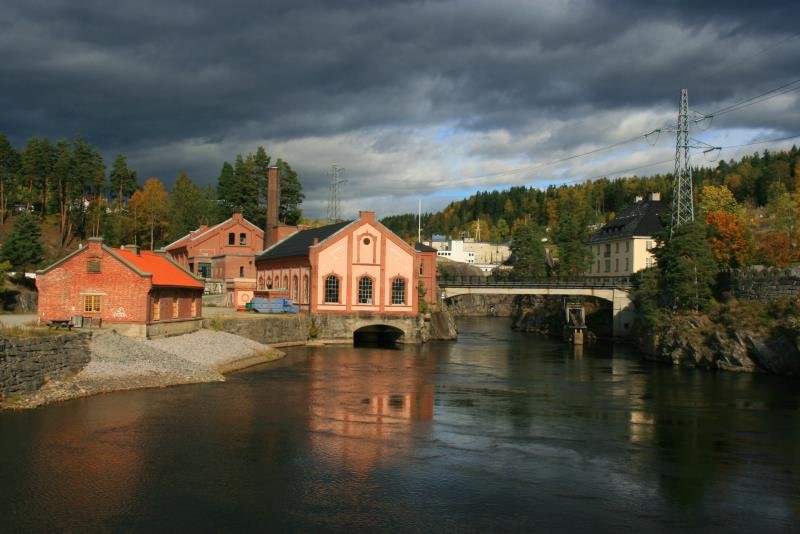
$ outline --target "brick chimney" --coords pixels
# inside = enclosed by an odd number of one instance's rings
[[[267,196],[266,201],[267,205],[266,218],[266,227],[264,231],[264,237],[263,248],[265,249],[276,243],[278,239],[277,235],[278,217],[280,197],[280,186],[278,166],[270,166],[267,172]]]
[[[140,247],[139,245],[127,244],[129,245],[124,245],[120,248],[123,250],[131,252],[137,256],[141,255],[140,254]]]

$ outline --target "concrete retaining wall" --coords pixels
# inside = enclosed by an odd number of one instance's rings
[[[92,336],[88,331],[40,338],[18,338],[4,337],[0,338],[0,398],[19,393],[28,393],[35,392],[48,380],[66,378],[79,372],[87,365],[90,359],[89,342]]]

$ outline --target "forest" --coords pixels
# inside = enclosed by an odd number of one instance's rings
[[[161,179],[152,176],[141,183],[136,171],[130,168],[124,154],[116,155],[109,170],[98,149],[79,136],[52,142],[46,138],[33,137],[22,147],[14,147],[7,137],[0,132],[0,228],[3,244],[0,257],[6,268],[30,270],[40,267],[72,250],[77,242],[96,236],[102,236],[106,244],[113,246],[132,243],[153,249],[163,246],[203,224],[211,225],[226,219],[237,210],[252,222],[263,227],[265,215],[266,171],[270,165],[278,166],[281,179],[280,220],[288,224],[296,224],[301,216],[300,205],[304,197],[297,173],[282,159],[273,160],[261,146],[255,152],[236,156],[233,163],[223,162],[216,186],[199,187],[185,172],[180,173],[169,192]]]

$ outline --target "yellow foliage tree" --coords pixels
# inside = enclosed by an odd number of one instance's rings
[[[169,225],[169,208],[168,195],[163,183],[157,178],[149,178],[146,182],[143,189],[134,193],[129,202],[129,210],[133,214],[134,222],[137,232],[141,230],[149,230],[150,238],[149,242],[150,250],[154,250],[155,246],[156,234],[162,239]]]

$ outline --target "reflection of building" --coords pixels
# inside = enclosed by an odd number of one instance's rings
[[[666,205],[660,201],[660,193],[652,193],[649,200],[644,200],[638,196],[636,201],[589,238],[587,242],[593,254],[593,261],[586,274],[590,276],[628,276],[638,271],[654,265],[655,259],[651,251],[655,246],[654,234],[662,229],[660,217]]]
[[[394,351],[374,351],[370,356],[370,365],[379,366],[389,372],[373,373],[350,371],[364,365],[364,355],[352,350],[329,359],[318,355],[309,358],[310,428],[313,446],[323,452],[319,455],[350,470],[363,473],[374,469],[382,462],[394,462],[403,458],[403,449],[411,446],[415,421],[433,420],[434,387],[428,380],[428,374],[434,372],[415,356]]]
[[[426,279],[435,280],[435,264],[431,265],[432,252],[417,251],[376,220],[373,212],[361,211],[357,220],[337,223],[317,228],[301,230],[272,244],[256,259],[258,293],[282,292],[302,308],[313,313],[342,313],[365,312],[399,315],[416,315],[419,308],[418,285],[421,270]],[[425,298],[435,299],[435,291],[429,291]]]
[[[39,294],[39,320],[43,322],[69,319],[75,316],[91,317],[93,321],[100,320],[105,324],[113,324],[120,333],[137,336],[173,334],[196,330],[201,327],[203,283],[187,272],[162,252],[140,251],[139,246],[127,246],[122,249],[113,249],[104,245],[102,238],[91,238],[88,244],[43,270],[38,271],[36,281]]]

